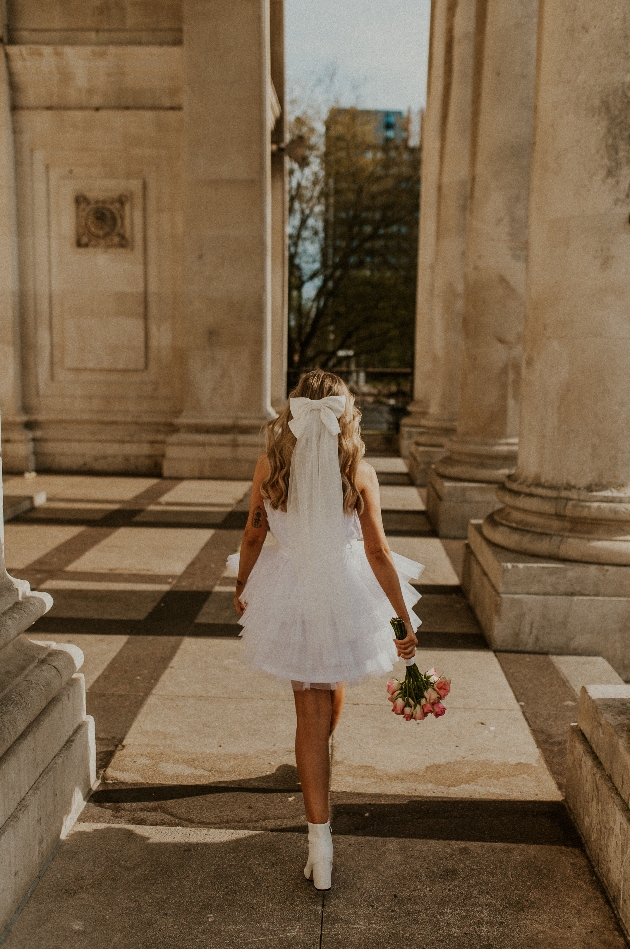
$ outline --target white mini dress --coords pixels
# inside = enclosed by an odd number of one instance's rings
[[[294,689],[311,687],[335,688],[341,681],[352,685],[367,676],[384,674],[390,671],[397,656],[390,619],[393,615],[393,609],[370,567],[364,548],[357,512],[344,516],[346,544],[342,559],[343,583],[337,587],[344,590],[343,628],[326,629],[327,646],[322,651],[312,648],[313,626],[307,622],[303,596],[297,574],[287,552],[287,514],[275,509],[265,500],[265,508],[273,541],[264,546],[240,596],[241,602],[248,604],[240,620],[244,647],[242,658],[248,665],[292,682]],[[394,553],[393,557],[400,580],[403,597],[415,631],[422,621],[411,610],[421,596],[408,581],[418,579],[424,567],[419,563]],[[228,557],[228,570],[233,575],[237,574],[240,557],[237,553]],[[340,613],[333,610],[331,616]]]

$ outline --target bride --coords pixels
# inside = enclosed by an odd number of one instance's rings
[[[420,621],[410,609],[420,597],[408,581],[417,578],[423,566],[391,552],[383,530],[377,477],[373,468],[362,459],[365,447],[360,436],[360,414],[345,383],[333,373],[315,370],[303,375],[280,416],[266,425],[267,448],[255,469],[250,510],[239,553],[228,561],[233,570],[238,568],[235,604],[243,628],[244,658],[253,666],[292,682],[297,718],[295,752],[309,829],[309,855],[304,874],[321,890],[330,889],[333,850],[329,818],[330,737],[339,720],[344,702],[344,684],[356,682],[370,674],[386,674],[397,657],[409,659],[414,655]],[[390,622],[392,612],[404,620],[408,636],[402,640],[393,640]],[[262,547],[269,530],[278,543]]]

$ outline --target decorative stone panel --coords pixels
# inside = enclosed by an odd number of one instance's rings
[[[131,248],[130,218],[129,209],[131,194],[121,194],[116,197],[91,199],[81,192],[75,195],[76,217],[76,246],[84,248]]]

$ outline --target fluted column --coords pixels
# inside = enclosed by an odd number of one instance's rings
[[[461,325],[463,305],[463,283],[474,54],[475,14],[476,0],[455,0],[447,4],[444,37],[444,90],[440,132],[441,142],[432,297],[427,337],[422,343],[428,350],[430,369],[428,376],[429,408],[409,455],[409,470],[416,484],[425,484],[429,466],[443,454],[445,441],[455,430],[457,419],[461,346]]]
[[[478,6],[479,100],[472,129],[462,333],[462,369],[457,432],[446,444],[447,454],[437,462],[429,477],[427,510],[440,536],[466,537],[468,520],[483,517],[498,506],[495,487],[516,467],[521,360],[527,252],[527,216],[532,145],[538,0],[524,0],[514,5],[499,0],[490,0]]]
[[[180,342],[183,384],[183,410],[174,433],[167,440],[163,474],[175,477],[250,477],[263,444],[260,433],[263,422],[274,414],[271,405],[271,131],[279,114],[271,86],[269,0],[241,3],[230,0],[183,0],[184,28],[183,59],[183,147],[184,159],[183,310]]]
[[[442,126],[444,103],[444,70],[446,54],[446,33],[448,0],[436,0],[431,5],[430,38],[426,109],[422,117],[421,134],[421,148],[422,152],[415,333],[413,399],[409,406],[409,415],[402,420],[400,431],[400,454],[407,459],[415,438],[421,430],[430,403],[431,373],[430,347],[432,320],[433,279],[435,257],[440,164],[442,144]]]
[[[498,491],[503,507],[485,519],[482,530],[471,529],[466,584],[473,603],[493,644],[505,648],[601,654],[625,677],[630,677],[630,653],[627,647],[630,612],[630,196],[630,149],[628,145],[628,49],[630,45],[630,8],[625,0],[612,0],[604,6],[545,0],[540,12],[538,66],[529,219],[529,249],[518,467]]]

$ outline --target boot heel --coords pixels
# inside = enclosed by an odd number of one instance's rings
[[[331,889],[332,860],[323,859],[313,864],[313,881],[315,889],[322,891],[326,891]]]

